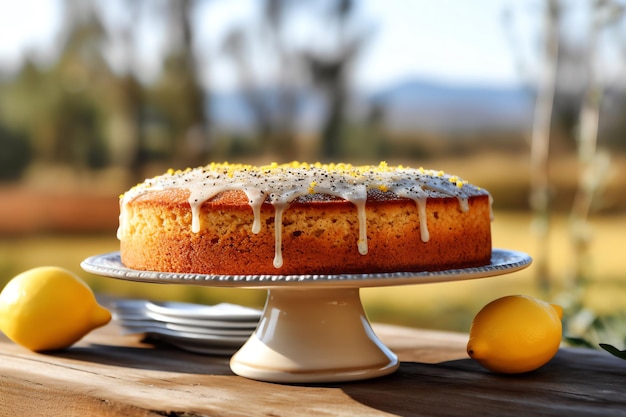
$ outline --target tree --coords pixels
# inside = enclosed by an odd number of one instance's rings
[[[169,127],[173,141],[171,151],[174,159],[194,165],[201,165],[206,164],[210,151],[209,125],[208,98],[205,93],[199,75],[196,54],[194,50],[194,33],[190,19],[197,2],[193,0],[168,1],[166,12],[168,18],[169,44],[166,48],[166,52],[161,75],[154,88],[154,96],[155,104],[166,118],[166,122]]]
[[[344,130],[349,99],[349,73],[366,39],[367,27],[362,27],[355,13],[355,4],[350,0],[338,0],[330,2],[297,2],[286,0],[265,0],[259,16],[260,23],[234,28],[224,41],[224,50],[233,59],[244,95],[266,149],[276,152],[284,159],[290,159],[296,152],[296,132],[301,100],[304,95],[321,97],[324,110],[319,133],[320,143],[319,158],[324,159],[335,159],[342,156],[342,142],[345,136]],[[291,13],[304,12],[315,25],[315,32],[310,34],[316,41],[301,46],[291,41],[287,23]],[[266,61],[275,64],[270,86],[255,69],[254,52],[255,47],[266,55]],[[327,42],[318,42],[318,38],[323,38]]]
[[[355,6],[353,0],[336,0],[330,10],[336,41],[334,50],[326,51],[322,53],[314,51],[305,51],[305,61],[310,72],[315,86],[321,90],[326,98],[327,104],[327,110],[321,132],[321,155],[323,159],[335,160],[343,156],[341,146],[348,100],[348,87],[349,72],[367,37],[360,30],[352,33],[348,31],[350,21],[354,16]]]
[[[50,69],[42,69],[29,60],[25,62],[13,83],[6,90],[3,103],[5,120],[16,130],[25,132],[31,140],[35,158],[49,164],[68,164],[79,170],[98,168],[106,164],[108,157],[107,145],[102,130],[104,104],[102,99],[111,72],[101,54],[101,47],[104,37],[104,29],[90,2],[66,0],[65,7],[66,31],[63,35],[59,57]]]

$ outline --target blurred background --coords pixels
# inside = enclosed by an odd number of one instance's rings
[[[482,0],[478,1],[290,0],[30,0],[0,3],[0,286],[22,270],[41,265],[60,265],[81,274],[97,292],[121,296],[213,303],[224,300],[262,307],[266,294],[260,291],[130,283],[86,274],[78,266],[85,257],[117,249],[118,196],[132,185],[169,168],[183,168],[218,161],[264,163],[296,160],[404,164],[448,171],[490,190],[495,200],[494,246],[528,252],[535,259],[531,268],[514,274],[476,281],[361,290],[364,304],[372,320],[431,328],[466,331],[479,307],[500,296],[519,293],[535,295],[566,306],[566,326],[573,342],[585,343],[597,337],[620,346],[626,333],[626,259],[622,256],[626,226],[625,158],[626,144],[626,3],[613,0]]]

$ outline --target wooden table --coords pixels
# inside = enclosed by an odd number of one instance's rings
[[[548,365],[532,373],[513,376],[495,375],[485,370],[465,355],[467,335],[419,330],[387,325],[375,324],[374,329],[385,344],[397,353],[402,362],[398,372],[385,377],[358,382],[310,385],[284,385],[254,381],[234,375],[229,369],[228,358],[197,355],[169,347],[142,343],[140,336],[121,336],[115,322],[93,332],[72,348],[51,354],[36,354],[14,344],[0,334],[0,416],[264,416],[426,416],[509,415],[532,416],[626,416],[626,362],[604,352],[585,349],[562,349]]]

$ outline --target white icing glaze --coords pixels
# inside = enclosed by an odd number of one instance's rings
[[[487,191],[474,186],[459,178],[439,171],[401,167],[391,167],[383,162],[378,166],[354,166],[346,164],[314,165],[296,163],[280,165],[276,164],[260,167],[226,164],[214,164],[204,167],[175,172],[171,170],[166,174],[149,179],[131,189],[122,196],[120,211],[120,226],[117,237],[121,240],[124,234],[125,217],[129,216],[128,203],[139,196],[150,191],[180,188],[190,190],[189,202],[192,214],[192,231],[197,234],[201,229],[200,208],[204,202],[227,190],[242,190],[246,194],[253,212],[252,232],[256,234],[261,230],[260,214],[262,203],[268,202],[275,207],[275,256],[273,264],[277,268],[282,267],[282,214],[296,198],[312,194],[326,194],[342,198],[354,204],[357,210],[359,223],[359,237],[357,242],[358,252],[365,256],[368,252],[367,237],[366,204],[368,189],[394,193],[398,196],[411,199],[415,202],[418,211],[421,241],[427,242],[429,238],[426,212],[427,198],[436,195],[456,197],[462,212],[469,211],[469,197],[475,195],[489,195],[490,207],[493,200]]]

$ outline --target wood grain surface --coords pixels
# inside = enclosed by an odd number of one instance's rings
[[[469,415],[552,416],[626,416],[626,362],[601,351],[585,349],[562,349],[550,363],[535,372],[512,376],[496,375],[483,369],[465,354],[467,335],[414,329],[375,324],[374,329],[385,344],[397,353],[402,362],[397,373],[377,379],[347,383],[304,385],[286,385],[260,382],[233,375],[228,365],[228,358],[192,354],[168,346],[142,343],[140,336],[121,336],[115,322],[93,332],[72,348],[48,354],[33,353],[0,336],[0,416],[335,416],[465,416]]]

